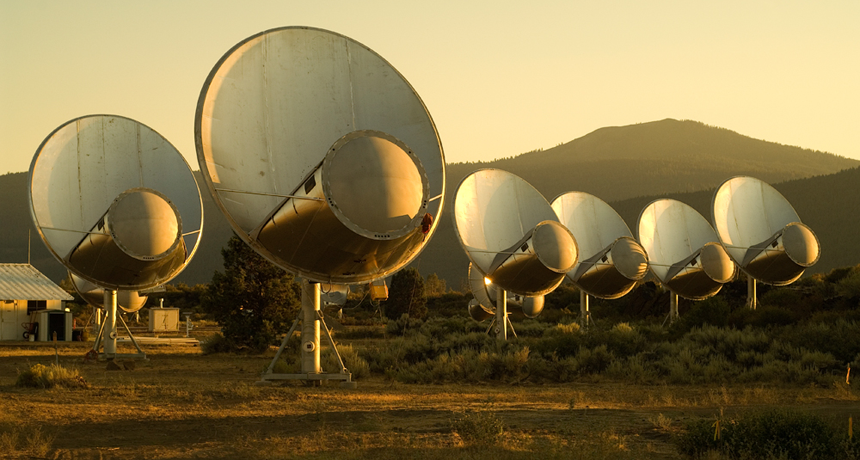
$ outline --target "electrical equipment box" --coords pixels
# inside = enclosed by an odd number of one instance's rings
[[[386,284],[384,280],[376,280],[371,283],[370,288],[370,296],[372,301],[384,300],[388,300],[388,289]]]
[[[178,332],[179,328],[180,308],[151,308],[149,311],[149,332]]]

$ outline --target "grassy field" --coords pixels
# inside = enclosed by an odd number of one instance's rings
[[[673,439],[693,420],[713,420],[728,414],[768,407],[794,408],[847,427],[848,417],[860,414],[860,393],[846,385],[819,386],[739,385],[641,385],[616,383],[425,385],[405,384],[375,376],[359,380],[356,390],[340,389],[335,383],[314,388],[292,383],[282,386],[255,386],[275,350],[261,356],[202,355],[198,346],[146,346],[149,361],[137,362],[134,370],[108,371],[104,363],[83,363],[87,343],[61,344],[58,351],[60,365],[77,370],[87,383],[87,388],[23,388],[14,386],[18,375],[35,364],[51,365],[55,360],[55,349],[49,344],[5,344],[0,345],[0,458],[110,459],[115,458],[245,458],[448,459],[452,458],[495,459],[571,458],[576,459],[681,459]]]

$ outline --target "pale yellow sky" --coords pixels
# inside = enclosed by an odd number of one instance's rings
[[[670,118],[696,120],[761,139],[860,158],[860,2],[738,1],[704,2],[676,1],[453,1],[413,2],[373,0],[353,1],[204,1],[200,0],[76,1],[0,0],[0,173],[26,171],[39,144],[55,128],[72,118],[98,112],[131,117],[155,129],[171,141],[197,170],[192,123],[200,87],[216,61],[238,41],[266,29],[290,25],[316,26],[349,36],[379,53],[405,76],[421,96],[437,124],[448,162],[488,160],[564,143],[604,126],[616,126]]]

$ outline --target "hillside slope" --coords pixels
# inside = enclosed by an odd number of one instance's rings
[[[526,153],[515,157],[484,163],[449,164],[449,194],[453,194],[461,179],[476,169],[491,167],[513,172],[533,184],[550,200],[562,193],[573,190],[591,193],[607,201],[614,201],[646,195],[697,191],[714,188],[725,179],[737,175],[750,175],[772,183],[832,173],[860,165],[858,161],[827,153],[783,145],[750,138],[726,129],[711,127],[698,122],[668,119],[659,121],[619,127],[601,128],[580,138],[547,150]]]

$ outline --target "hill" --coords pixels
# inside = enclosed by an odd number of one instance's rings
[[[626,126],[601,128],[580,138],[551,148],[491,162],[448,164],[449,194],[453,194],[462,178],[478,168],[499,168],[515,173],[536,186],[549,201],[560,194],[573,190],[588,192],[611,202],[638,196],[697,191],[714,188],[727,178],[738,175],[749,175],[771,183],[832,173],[860,165],[858,161],[823,152],[754,139],[723,128],[711,127],[698,122],[668,119],[659,121]]]
[[[794,205],[803,220],[815,230],[821,239],[823,248],[822,260],[811,272],[826,271],[835,267],[860,263],[860,251],[851,242],[849,234],[857,223],[851,212],[860,209],[860,191],[857,186],[859,161],[821,152],[753,139],[726,129],[711,127],[698,122],[666,120],[627,126],[602,128],[575,140],[555,147],[489,162],[448,164],[447,199],[439,229],[427,248],[413,263],[425,276],[435,272],[454,290],[464,287],[468,260],[454,236],[451,213],[452,197],[462,179],[478,168],[497,168],[510,171],[529,181],[549,200],[562,193],[575,190],[589,192],[613,204],[634,231],[639,210],[656,197],[669,196],[688,202],[709,218],[710,195],[723,180],[736,175],[751,175],[776,185]],[[4,224],[0,229],[0,262],[27,262],[27,230],[32,228],[26,189],[27,173],[0,175],[0,218]],[[222,268],[221,249],[233,233],[207,193],[203,193],[205,223],[201,245],[191,264],[175,281],[193,284],[209,282],[214,271]],[[32,263],[55,281],[65,277],[65,270],[47,251],[37,234],[32,231]]]
[[[857,231],[860,225],[860,167],[846,170],[833,174],[772,184],[791,203],[803,222],[811,227],[819,239],[822,249],[821,257],[818,263],[809,269],[805,274],[824,273],[836,268],[860,264],[860,244],[857,244]],[[672,198],[684,202],[697,210],[711,223],[711,201],[716,188],[698,192],[634,198],[611,203],[635,234],[639,214],[646,205],[659,198]]]

